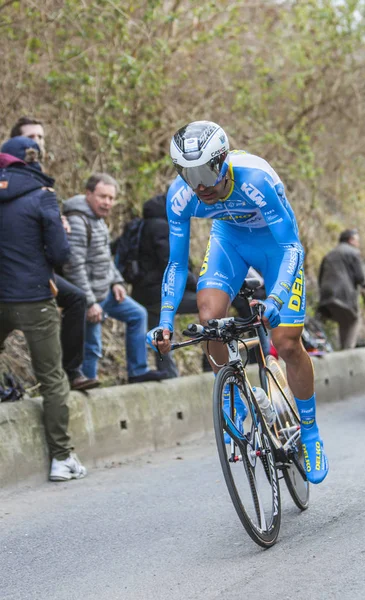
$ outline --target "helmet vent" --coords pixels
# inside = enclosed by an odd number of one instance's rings
[[[199,139],[200,145],[200,147],[203,146],[210,137],[214,132],[216,130],[216,126],[209,126],[204,130]]]
[[[177,132],[174,137],[174,140],[179,149],[183,152],[184,152],[184,139],[181,135],[180,132]]]

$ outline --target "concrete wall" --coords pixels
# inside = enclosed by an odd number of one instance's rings
[[[82,460],[88,467],[101,466],[122,460],[129,456],[173,446],[180,442],[198,438],[212,429],[212,399],[213,377],[211,373],[197,375],[155,383],[138,384],[99,389],[86,393],[72,392],[70,400],[70,430],[76,450]],[[0,404],[0,479],[2,486],[24,483],[36,483],[47,480],[49,464],[42,421],[42,410],[41,399],[31,399],[17,402]],[[365,348],[334,353],[322,358],[313,359],[318,402],[343,400],[350,396],[364,394],[365,382]],[[248,370],[251,383],[258,385],[257,368],[251,365]]]

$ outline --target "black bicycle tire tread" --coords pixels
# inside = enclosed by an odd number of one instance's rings
[[[225,480],[232,502],[240,520],[251,539],[263,548],[268,548],[274,545],[279,534],[281,521],[280,496],[279,486],[278,484],[279,504],[279,508],[275,526],[271,535],[262,536],[254,527],[240,499],[239,494],[236,488],[228,462],[224,441],[222,436],[221,417],[221,394],[216,393],[218,389],[223,389],[225,383],[221,384],[221,381],[235,374],[233,367],[228,365],[222,368],[219,372],[215,383],[213,395],[213,414],[214,426],[216,435],[217,447],[221,465]],[[255,510],[257,513],[258,507],[254,497],[257,493],[252,477],[247,475],[248,481],[252,492],[252,488],[254,488],[253,497],[255,505]],[[247,457],[243,457],[246,474],[247,474],[246,465]],[[246,393],[243,389],[241,393]]]

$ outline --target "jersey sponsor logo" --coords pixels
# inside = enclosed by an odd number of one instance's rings
[[[314,418],[310,419],[302,419],[301,422],[303,425],[310,426],[314,424],[315,420]]]
[[[275,221],[273,221],[269,224],[271,225],[278,224],[276,223],[281,223],[283,220],[283,218],[279,217],[281,218],[279,218]]]
[[[269,294],[268,298],[272,298],[279,306],[278,306],[279,308],[282,307],[283,303],[284,303],[276,294],[270,293],[270,296]]]
[[[265,212],[265,216],[268,222],[273,221],[273,220],[278,218],[278,216],[272,209],[271,211]]]
[[[211,212],[212,208],[213,205],[216,212],[223,209],[224,207],[222,203],[218,202],[211,206],[205,204],[204,207],[205,212]]]
[[[290,297],[288,304],[288,308],[289,308],[297,312],[299,312],[301,305],[303,293],[304,282],[304,278],[303,269],[301,269],[298,274],[298,275],[293,284],[291,291],[292,295]]]
[[[185,140],[184,145],[184,151],[187,152],[193,152],[199,150],[199,142],[198,138],[189,138]]]
[[[288,274],[293,275],[296,271],[298,263],[298,256],[296,250],[291,247],[289,262],[287,270]]]
[[[267,224],[259,211],[253,212],[248,213],[244,212],[240,214],[233,213],[229,215],[224,214],[222,215],[216,214],[213,216],[211,218],[232,223],[240,227],[255,228],[260,228],[267,227]]]
[[[171,209],[176,215],[181,216],[183,211],[191,200],[194,195],[194,191],[189,188],[182,187],[178,191],[172,198],[171,203]]]
[[[225,275],[220,272],[216,271],[214,274],[214,277],[216,277],[216,276],[224,279],[228,279],[228,276]]]
[[[311,468],[308,451],[306,446],[307,445],[303,444],[303,450],[305,466],[307,472],[309,473],[311,472]]]
[[[271,188],[274,188],[275,187],[273,181],[273,179],[271,179],[266,175],[265,174],[264,179],[268,184],[269,184]]]
[[[249,213],[241,214],[237,214],[227,215],[219,217],[218,216],[219,220],[233,220],[231,221],[243,220],[247,221],[249,219],[254,219],[256,216],[256,220],[258,220],[255,212],[251,212]]]
[[[294,249],[299,253],[297,254],[302,254],[302,247],[300,243],[292,243],[288,244],[283,244],[281,247],[284,249]]]
[[[316,444],[316,458],[315,469],[317,470],[321,470],[321,445],[319,441],[317,441]]]
[[[172,311],[174,310],[174,306],[171,304],[166,303],[161,306],[161,310],[165,310]]]
[[[211,153],[211,157],[214,157],[221,154],[226,151],[226,147],[224,146],[223,145],[220,149],[215,151]]]
[[[223,283],[219,281],[215,280],[207,280],[205,283],[206,286],[219,287],[223,287]]]
[[[260,208],[262,208],[267,205],[267,203],[264,199],[265,197],[263,193],[261,192],[252,184],[244,182],[241,187],[241,190]]]
[[[288,282],[283,281],[279,283],[280,286],[289,292],[290,290],[290,283]]]
[[[204,275],[207,271],[210,252],[211,246],[211,238],[210,238],[207,245],[206,253],[204,257],[203,262],[199,275],[200,276]]]
[[[174,290],[175,284],[176,270],[177,266],[176,263],[172,263],[169,267],[168,269],[167,280],[164,285],[164,293],[165,295],[174,297]]]

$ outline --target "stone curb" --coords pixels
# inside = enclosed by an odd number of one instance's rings
[[[212,429],[211,401],[213,384],[212,373],[196,375],[154,383],[137,384],[98,389],[86,393],[72,392],[70,398],[70,432],[78,454],[87,467],[102,466],[120,461],[130,456],[158,450],[201,437]],[[0,478],[2,486],[44,482],[47,478],[49,464],[42,421],[42,411],[41,398],[0,404]],[[335,353],[313,360],[318,402],[335,401],[365,393],[365,349],[354,349]],[[253,365],[248,367],[251,383],[258,385],[257,367]]]

